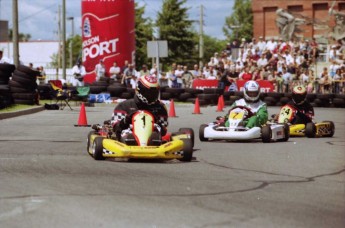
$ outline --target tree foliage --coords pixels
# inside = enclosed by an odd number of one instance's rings
[[[144,18],[145,8],[145,6],[139,7],[137,3],[135,3],[135,32],[136,54],[136,64],[137,66],[141,66],[144,64],[148,64],[149,60],[147,56],[147,41],[152,39],[152,20],[149,18]]]
[[[31,38],[31,34],[28,34],[20,33],[19,32],[18,37],[19,42],[28,42]],[[12,40],[13,38],[13,30],[11,29],[9,29],[9,40]]]
[[[251,7],[251,0],[235,0],[235,3],[233,7],[233,11],[232,15],[231,15],[225,19],[225,24],[223,27],[223,31],[225,35],[230,40],[238,39],[243,38],[249,39],[252,38],[253,34],[253,15]],[[233,26],[239,26],[239,28],[230,28]]]
[[[193,51],[195,51],[195,43],[193,38],[194,34],[192,30],[192,25],[193,21],[188,19],[188,13],[187,15],[188,8],[182,6],[186,3],[186,0],[164,0],[162,6],[161,12],[158,12],[156,24],[160,30],[160,40],[168,40],[168,57],[162,59],[162,62],[169,65],[172,63],[183,63],[187,64],[192,61]]]

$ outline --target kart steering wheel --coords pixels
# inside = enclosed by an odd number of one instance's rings
[[[238,108],[243,109],[247,111],[247,117],[245,118],[249,118],[255,114],[250,110],[251,109],[245,106],[239,105],[237,106],[236,106],[230,109],[229,112],[229,113],[234,109]]]

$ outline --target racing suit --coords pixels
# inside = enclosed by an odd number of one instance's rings
[[[256,102],[248,102],[243,99],[243,98],[236,101],[230,106],[230,110],[234,107],[237,106],[243,106],[247,107],[251,110],[254,115],[249,118],[244,120],[243,122],[244,126],[248,128],[259,127],[266,123],[268,119],[268,117],[267,104],[260,100]],[[230,111],[229,112],[225,118],[226,118],[225,126],[229,128],[229,122],[227,118],[230,113]]]
[[[306,101],[299,105],[296,104],[292,101],[291,101],[287,103],[289,105],[296,109],[296,113],[294,118],[291,120],[291,124],[306,124],[313,121],[314,116],[314,109],[312,105],[308,102]]]
[[[157,100],[154,104],[149,105],[140,101],[136,94],[133,98],[125,101],[121,103],[116,106],[112,115],[111,123],[113,127],[115,133],[118,140],[120,140],[122,130],[128,129],[130,125],[132,114],[139,110],[146,110],[152,113],[155,119],[155,123],[162,129],[160,131],[162,136],[166,135],[168,123],[168,115],[167,110],[164,104]]]

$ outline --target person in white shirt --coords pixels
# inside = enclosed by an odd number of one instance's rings
[[[283,92],[289,92],[289,89],[293,79],[291,73],[290,74],[284,66],[283,68],[283,72],[282,76],[283,82]]]
[[[86,75],[86,71],[84,66],[82,65],[81,61],[78,61],[76,65],[73,66],[72,71],[73,76],[70,81],[73,86],[83,86],[84,84],[84,76]]]
[[[4,63],[13,64],[13,61],[10,59],[4,56],[3,57],[3,52],[4,51],[0,50],[0,63]]]
[[[113,66],[111,66],[109,70],[111,80],[112,79],[114,79],[114,81],[121,81],[121,68],[118,66],[116,61],[114,61]]]
[[[182,65],[177,65],[177,69],[175,70],[175,74],[177,78],[177,84],[178,88],[182,88],[183,81],[182,80],[182,75],[184,71],[183,72]]]
[[[261,55],[264,51],[266,48],[266,42],[264,41],[262,35],[261,37],[260,35],[259,40],[257,44],[258,49],[259,47],[259,54]]]
[[[264,54],[263,53],[257,62],[257,66],[260,68],[261,66],[262,68],[266,66],[268,63],[267,58],[266,60],[266,55]]]
[[[277,46],[277,42],[275,41],[273,37],[266,43],[266,48],[272,52],[276,49]]]
[[[96,77],[96,81],[99,81],[101,77],[105,77],[106,70],[102,58],[98,64],[96,64],[95,69]]]

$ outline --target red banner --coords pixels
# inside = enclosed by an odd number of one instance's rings
[[[213,88],[217,88],[218,86],[218,80],[217,80],[198,79],[194,80],[193,81],[192,87],[196,89]],[[256,81],[259,83],[261,90],[261,92],[272,92],[274,91],[274,87],[271,82],[270,82],[266,80],[262,80],[260,81]],[[236,82],[238,91],[242,91],[243,89],[244,83],[245,85],[246,80],[239,80]]]
[[[123,66],[126,59],[131,63],[135,60],[135,6],[133,0],[110,1],[96,0],[82,0],[82,36],[83,40],[82,47],[82,58],[87,74],[84,81],[87,82],[93,82],[95,79],[95,74],[94,70],[100,59],[103,59],[107,73],[115,60],[119,66]]]

